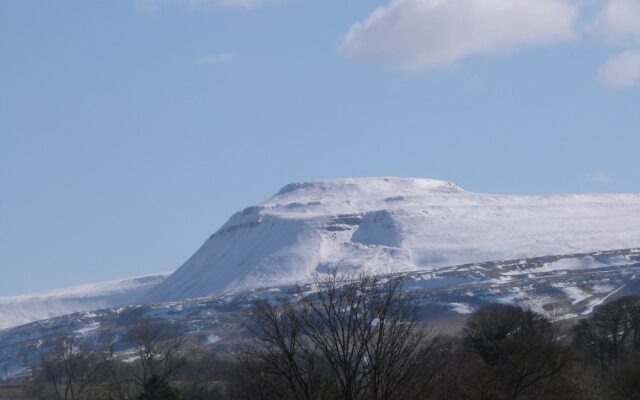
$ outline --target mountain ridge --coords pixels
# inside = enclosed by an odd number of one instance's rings
[[[133,304],[145,291],[158,284],[169,276],[170,272],[161,273],[127,278],[42,291],[15,296],[0,297],[0,330],[9,328],[31,322],[78,312]]]

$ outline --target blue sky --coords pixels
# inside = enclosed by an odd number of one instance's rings
[[[418,176],[451,180],[471,191],[522,194],[574,192],[640,192],[640,0],[381,0],[377,1],[239,0],[15,1],[0,2],[0,296],[170,270],[184,262],[233,212],[263,200],[288,182],[346,176]]]

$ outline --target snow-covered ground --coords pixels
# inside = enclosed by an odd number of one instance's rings
[[[640,249],[635,248],[579,254],[558,255],[527,259],[505,260],[445,267],[434,269],[393,274],[393,277],[403,279],[404,292],[412,296],[418,305],[417,316],[437,329],[456,329],[462,326],[468,314],[487,304],[497,302],[517,305],[545,315],[555,321],[564,320],[591,313],[597,305],[615,297],[640,293]],[[245,324],[253,303],[259,299],[276,302],[284,297],[295,299],[299,290],[312,296],[315,290],[313,283],[298,287],[284,286],[266,288],[224,295],[153,304],[139,304],[78,313],[42,320],[0,331],[0,369],[7,376],[18,376],[39,360],[35,346],[47,341],[60,339],[71,332],[80,340],[93,345],[99,345],[101,338],[111,338],[123,354],[129,352],[132,345],[127,339],[127,332],[143,323],[181,333],[186,339],[222,349],[233,348],[248,335]],[[575,268],[581,265],[587,268]]]
[[[149,291],[144,301],[168,301],[307,281],[311,273],[322,273],[336,267],[343,271],[379,273],[433,269],[444,266],[495,260],[502,260],[640,247],[640,194],[613,194],[520,196],[469,193],[451,182],[423,179],[397,178],[351,178],[291,184],[263,203],[235,214],[179,269],[165,281]],[[595,265],[572,266],[592,269]],[[564,265],[550,266],[562,269]]]
[[[11,297],[0,297],[0,330],[39,320],[73,313],[134,304],[138,298],[151,288],[159,284],[170,275],[170,272],[152,275],[77,286]]]

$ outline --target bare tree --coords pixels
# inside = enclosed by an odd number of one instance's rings
[[[626,296],[612,302],[597,307],[589,317],[580,321],[574,329],[574,345],[582,351],[586,358],[595,359],[604,370],[616,362],[640,351],[640,296]]]
[[[127,332],[126,339],[133,344],[133,351],[115,351],[112,342],[108,339],[102,354],[104,362],[103,369],[107,377],[104,384],[104,391],[108,397],[123,400],[132,398],[138,395],[147,383],[153,380],[168,382],[174,381],[179,371],[187,365],[192,354],[188,352],[187,342],[184,337],[158,325],[154,325],[148,321],[144,321],[140,324],[133,327]]]
[[[130,338],[137,344],[136,361],[132,364],[136,366],[130,369],[131,375],[141,384],[147,382],[152,376],[156,376],[168,381],[172,380],[179,369],[185,366],[188,361],[188,355],[184,352],[186,344],[185,338],[172,332],[165,332],[159,327],[151,324],[145,320],[145,322],[133,328],[129,333]]]
[[[569,386],[565,385],[571,359],[569,350],[559,343],[555,330],[549,320],[539,314],[510,305],[492,304],[481,309],[472,314],[463,330],[464,372],[466,383],[463,397],[474,399],[490,398],[495,399],[568,399],[572,394]]]
[[[188,363],[177,371],[174,379],[184,398],[191,400],[213,400],[223,398],[224,380],[228,377],[227,369],[229,362],[220,358],[212,351],[200,345],[188,345],[183,353],[188,357]]]
[[[39,398],[61,400],[78,400],[91,398],[99,378],[100,366],[99,358],[87,344],[81,342],[74,334],[70,332],[62,338],[51,343],[38,345],[36,350],[40,358],[40,364],[36,371],[36,391]]]
[[[416,304],[408,293],[402,293],[402,279],[364,276],[351,280],[334,273],[324,276],[316,276],[313,281],[315,289],[312,293],[297,292],[294,299],[286,298],[275,304],[264,301],[255,303],[249,328],[258,341],[244,353],[244,363],[254,368],[250,370],[272,398],[310,400],[336,398],[349,400],[366,399],[421,398],[433,386],[436,375],[426,364],[433,351],[433,342],[427,339],[427,331],[416,322]]]
[[[615,400],[636,399],[640,398],[640,353],[619,363],[611,370],[609,387],[610,387],[611,398]]]

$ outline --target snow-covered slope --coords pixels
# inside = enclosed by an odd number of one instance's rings
[[[165,281],[148,292],[143,301],[163,301],[205,296],[218,293],[281,285],[307,281],[311,273],[321,273],[335,267],[343,271],[382,273],[415,270],[427,270],[448,265],[638,247],[640,243],[640,195],[620,194],[521,196],[478,194],[465,191],[453,183],[435,180],[400,178],[361,178],[319,181],[291,184],[263,203],[235,214],[180,268]]]
[[[171,273],[164,273],[139,277],[71,287],[19,296],[5,297],[0,297],[0,330],[39,320],[73,313],[134,304],[136,300],[148,290],[159,284],[168,277]]]
[[[542,314],[555,321],[569,319],[589,314],[600,304],[620,296],[640,294],[640,248],[578,254],[570,254],[442,267],[427,271],[417,271],[394,274],[394,277],[402,279],[405,292],[417,300],[417,316],[442,332],[454,332],[464,324],[468,314],[490,303],[503,303],[517,305]],[[103,336],[113,340],[113,348],[125,353],[131,352],[133,344],[128,338],[127,333],[143,324],[153,324],[156,328],[179,332],[185,338],[226,353],[247,339],[246,321],[256,300],[275,301],[284,298],[295,299],[298,290],[311,294],[314,290],[313,285],[306,284],[297,288],[286,286],[264,288],[225,295],[153,304],[141,304],[77,313],[39,321],[0,331],[0,369],[6,377],[20,377],[41,361],[37,349],[45,342],[52,343],[72,333],[79,342],[94,345]]]

